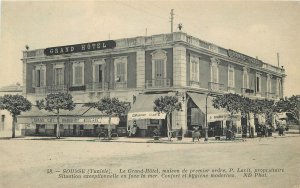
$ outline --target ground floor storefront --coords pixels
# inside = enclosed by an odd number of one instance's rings
[[[127,132],[126,129],[126,116],[122,117],[110,117],[110,121],[108,116],[93,108],[86,107],[82,105],[77,105],[73,111],[62,111],[58,118],[57,114],[56,114],[42,110],[40,110],[35,107],[32,108],[30,112],[26,112],[18,117],[18,123],[23,125],[22,133],[26,136],[55,136],[57,132],[57,127],[58,121],[60,125],[59,128],[60,136],[66,137],[67,136],[97,136],[107,134],[109,127],[109,121],[110,123],[110,128],[114,136],[125,136]]]
[[[213,107],[213,97],[206,93],[200,93],[184,90],[174,91],[151,93],[143,93],[136,96],[128,113],[121,117],[111,117],[110,126],[109,125],[109,117],[96,109],[86,107],[83,105],[77,105],[73,111],[61,111],[59,122],[60,137],[72,136],[76,137],[85,136],[104,136],[108,134],[108,129],[112,129],[112,136],[152,137],[155,136],[167,137],[168,133],[175,137],[179,135],[190,137],[196,129],[200,132],[201,137],[204,137],[207,131],[208,137],[215,137],[226,136],[229,130],[236,134],[246,134],[250,135],[250,130],[255,134],[258,124],[263,124],[263,119],[250,113],[249,118],[245,118],[238,114],[231,115],[226,111],[222,109],[217,109]],[[23,125],[22,133],[26,136],[55,136],[57,131],[57,114],[33,107],[31,111],[23,113],[18,118],[18,123]],[[170,116],[170,128],[168,131],[167,122],[167,117],[165,113],[154,111],[154,100],[164,96],[174,96],[178,97],[178,101],[182,104],[182,109],[178,111],[174,111]]]

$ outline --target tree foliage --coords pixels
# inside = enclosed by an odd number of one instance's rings
[[[21,112],[29,111],[30,110],[32,105],[31,104],[26,98],[20,95],[5,95],[2,97],[0,97],[0,109],[2,110],[6,110],[10,112],[13,118],[12,125],[12,138],[16,137],[15,136],[15,132],[16,116],[21,114]]]
[[[169,114],[176,110],[178,111],[182,109],[182,105],[181,102],[179,102],[177,97],[175,96],[161,96],[161,97],[156,99],[154,102],[155,106],[154,107],[154,111],[159,112],[163,112],[167,114]]]
[[[72,96],[71,94],[67,93],[50,93],[52,94],[48,94],[45,99],[39,100],[36,101],[37,107],[40,109],[44,109],[48,111],[53,112],[57,115],[57,123],[56,134],[56,138],[60,138],[60,131],[59,127],[60,123],[59,124],[60,114],[60,110],[68,110],[70,111],[74,109],[76,105],[73,101]]]
[[[91,107],[96,108],[100,111],[110,116],[117,116],[119,117],[126,114],[125,113],[129,110],[129,103],[128,103],[121,101],[117,98],[113,98],[105,97],[106,98],[102,98],[100,101],[93,103],[89,103],[85,105]]]
[[[293,116],[298,122],[299,124],[300,108],[300,97],[298,96],[294,96],[294,95],[288,98],[287,97],[276,102],[274,111],[279,112],[288,112],[293,115]]]
[[[84,105],[86,106],[96,108],[100,111],[104,113],[109,116],[109,120],[108,135],[108,139],[111,139],[111,117],[113,116],[117,116],[119,117],[126,114],[130,107],[129,103],[121,101],[117,98],[113,97],[115,98],[104,97],[99,101],[95,103],[88,103]]]
[[[173,111],[177,110],[178,111],[182,109],[182,105],[181,102],[179,102],[177,97],[175,96],[161,96],[161,97],[156,99],[154,102],[154,108],[153,106],[154,111],[158,112],[162,112],[166,113],[167,117],[168,138],[170,141],[171,139],[171,132],[172,130],[170,120],[170,115]]]
[[[219,108],[223,108],[225,109],[232,114],[235,114],[240,112],[242,108],[243,100],[243,99],[240,95],[236,94],[229,93],[229,94],[220,95],[216,96],[213,100],[213,104],[214,108],[221,109]]]
[[[45,110],[57,113],[60,110],[68,110],[70,111],[74,109],[76,105],[75,104],[73,101],[72,96],[71,94],[67,93],[50,93],[52,94],[48,94],[46,98],[41,100],[38,100],[37,103],[37,107],[40,109],[45,109]]]
[[[4,109],[8,111],[13,115],[15,116],[20,115],[21,112],[28,111],[31,109],[31,103],[24,97],[20,95],[5,95],[2,97],[0,97],[0,109],[3,110],[5,110]]]

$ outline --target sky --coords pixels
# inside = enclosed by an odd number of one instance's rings
[[[98,41],[112,39],[116,39],[165,33],[169,33],[171,29],[170,20],[170,10],[174,8],[174,31],[176,31],[179,23],[183,23],[183,31],[193,36],[225,48],[234,50],[252,57],[257,57],[267,63],[277,66],[277,51],[280,58],[280,66],[284,66],[287,75],[285,83],[285,95],[300,94],[300,78],[299,74],[300,68],[300,2],[256,1],[248,1],[244,2],[236,1],[167,1],[58,1],[1,1],[1,16],[0,67],[0,87],[9,84],[22,83],[22,52],[27,44],[32,49],[37,49],[50,47]]]

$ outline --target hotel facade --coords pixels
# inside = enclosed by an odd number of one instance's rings
[[[135,120],[139,128],[138,136],[144,137],[151,136],[154,128],[158,128],[162,135],[166,135],[166,124],[165,115],[153,112],[153,101],[160,96],[169,95],[177,96],[182,104],[182,110],[172,113],[172,130],[182,129],[187,132],[195,126],[204,126],[207,111],[208,132],[209,136],[214,136],[217,129],[223,131],[229,121],[229,114],[223,110],[214,109],[212,105],[212,95],[228,93],[235,93],[253,98],[278,100],[283,97],[285,72],[283,68],[273,66],[258,59],[199,39],[182,32],[172,33],[87,43],[24,51],[22,60],[23,66],[23,93],[34,105],[36,100],[45,98],[49,93],[62,92],[69,92],[77,104],[75,110],[62,113],[62,125],[60,125],[61,136],[97,136],[107,123],[107,117],[94,109],[88,109],[82,105],[85,103],[99,101],[103,96],[116,97],[131,104],[131,108],[127,115],[113,120],[115,130],[119,135],[126,135],[126,126],[131,124]],[[40,111],[34,107],[31,111],[20,115],[18,122],[26,125],[24,131],[25,135],[55,135],[55,115],[45,111]],[[236,115],[234,123],[239,130],[246,120]],[[250,121],[252,127],[255,123],[255,118],[252,114]]]

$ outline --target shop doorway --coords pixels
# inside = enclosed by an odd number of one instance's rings
[[[35,134],[39,134],[40,132],[40,127],[41,125],[40,124],[36,124]]]
[[[77,135],[77,126],[75,125],[73,125],[73,135]]]
[[[166,137],[168,136],[167,132],[168,134],[167,121],[167,117],[166,119],[162,119],[161,122],[162,123],[161,130],[161,136]],[[170,119],[172,119],[171,115],[170,114]]]
[[[215,122],[210,122],[208,125],[208,137],[222,136],[223,134],[223,128],[222,123],[221,121],[217,121]]]

